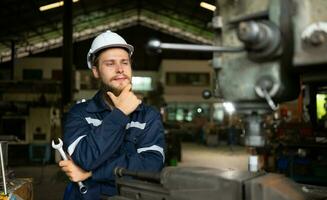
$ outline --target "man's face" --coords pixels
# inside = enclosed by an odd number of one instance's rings
[[[100,55],[98,61],[98,67],[93,66],[92,70],[93,74],[97,79],[101,79],[102,84],[105,90],[113,92],[115,95],[119,95],[123,88],[131,82],[132,73],[131,68],[131,64],[128,52],[121,48],[111,48],[103,51]]]

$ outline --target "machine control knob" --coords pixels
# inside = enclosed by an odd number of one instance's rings
[[[277,56],[280,52],[281,34],[278,27],[274,23],[270,21],[265,20],[263,21],[244,21],[239,23],[237,30],[237,35],[240,41],[244,43],[246,49],[251,60],[260,61],[273,58]]]
[[[238,31],[238,36],[240,40],[246,43],[254,43],[259,41],[260,39],[260,35],[263,35],[261,34],[260,33],[260,29],[258,24],[252,21],[248,22],[242,22],[239,24]]]

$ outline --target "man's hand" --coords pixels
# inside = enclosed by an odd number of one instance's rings
[[[141,102],[131,90],[131,84],[128,84],[123,90],[120,94],[119,96],[115,96],[113,93],[109,92],[107,92],[108,95],[111,99],[115,107],[119,109],[126,115],[128,115],[134,111]]]
[[[92,176],[92,172],[87,172],[82,169],[76,165],[75,164],[72,160],[63,160],[59,162],[59,166],[60,166],[62,171],[64,171],[71,181],[76,182],[83,181],[87,179]]]

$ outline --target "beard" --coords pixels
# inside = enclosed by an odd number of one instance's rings
[[[101,81],[101,85],[100,87],[103,93],[106,94],[107,92],[111,92],[117,96],[119,96],[122,91],[124,88],[125,87],[121,88],[118,88],[113,86],[113,85],[105,83],[102,79]],[[131,83],[130,77],[129,79],[128,77],[129,83]]]
[[[103,82],[101,82],[101,86],[100,87],[101,89],[104,93],[111,92],[115,94],[117,91],[118,93],[117,88],[112,87],[112,86],[107,84]]]

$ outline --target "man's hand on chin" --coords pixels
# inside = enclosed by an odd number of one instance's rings
[[[126,115],[128,115],[134,111],[141,102],[141,100],[137,98],[137,96],[131,91],[132,85],[130,84],[128,84],[122,91],[118,96],[115,95],[111,92],[107,92],[107,94],[111,99],[115,107],[119,109]]]

